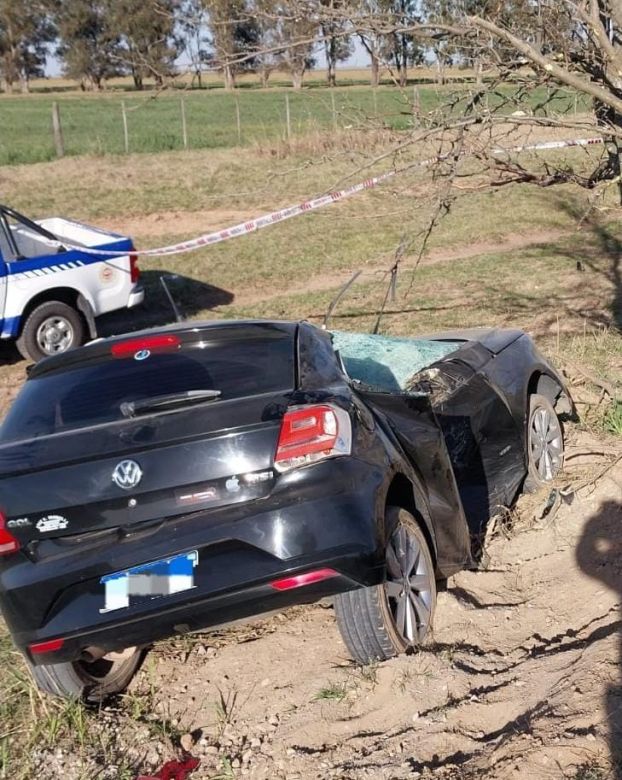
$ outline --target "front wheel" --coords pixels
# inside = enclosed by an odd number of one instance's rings
[[[46,301],[30,311],[17,342],[17,348],[24,358],[37,361],[45,357],[61,353],[83,344],[86,336],[85,324],[80,313],[70,306],[60,301]]]
[[[362,664],[393,657],[423,643],[431,630],[436,602],[436,587],[434,567],[428,544],[421,528],[413,516],[404,509],[389,507],[387,511],[386,581],[380,585],[363,588],[335,596],[335,610],[338,624],[343,640],[354,659]]]
[[[110,696],[122,692],[129,684],[139,667],[144,653],[139,648],[131,647],[121,652],[109,654],[91,662],[79,661],[45,665],[30,665],[32,675],[38,687],[44,692],[67,699],[80,700],[90,703],[100,703]]]
[[[527,437],[527,450],[528,472],[524,486],[525,492],[532,492],[554,480],[562,469],[564,457],[564,440],[562,426],[551,402],[545,397],[534,393],[530,398]]]

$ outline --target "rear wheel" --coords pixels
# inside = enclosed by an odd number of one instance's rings
[[[425,536],[415,518],[404,509],[389,507],[387,511],[388,540],[386,550],[387,580],[381,585],[364,588],[338,595],[335,599],[335,611],[342,638],[355,660],[364,664],[393,657],[423,643],[431,628],[436,604],[436,586],[433,562]]]
[[[60,301],[47,301],[34,308],[28,316],[17,342],[17,347],[22,356],[35,362],[45,357],[67,351],[83,344],[86,336],[85,324],[79,312],[70,306]]]
[[[525,481],[524,490],[528,492],[532,492],[554,480],[562,469],[564,456],[564,442],[562,426],[550,401],[545,397],[534,393],[530,398],[527,441],[528,474]]]
[[[34,679],[40,689],[55,696],[70,699],[78,699],[91,703],[98,703],[112,695],[120,693],[127,687],[140,665],[143,655],[143,650],[133,647],[117,653],[112,653],[91,662],[79,661],[56,664],[31,666],[31,671]]]

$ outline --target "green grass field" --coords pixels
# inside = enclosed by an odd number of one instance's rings
[[[386,127],[395,130],[408,130],[420,121],[413,117],[412,106],[415,88],[422,116],[443,110],[460,111],[461,101],[448,108],[449,99],[460,95],[463,101],[470,95],[468,85],[438,87],[427,85],[402,89],[386,86],[373,90],[367,87],[338,88],[334,90],[312,88],[301,91],[240,89],[234,94],[218,89],[123,94],[116,91],[98,95],[68,94],[0,97],[0,165],[47,161],[55,158],[51,119],[53,99],[59,103],[66,155],[98,155],[122,153],[125,148],[121,101],[126,105],[130,152],[160,152],[184,148],[180,103],[184,100],[188,148],[226,148],[263,143],[288,136],[286,101],[289,101],[289,133],[298,136],[319,129]],[[566,92],[554,100],[546,110],[562,113],[586,108],[580,100],[576,105],[573,97]],[[535,109],[548,97],[545,89],[537,89],[529,98],[529,105],[508,103],[507,112],[523,107]],[[500,104],[513,92],[508,86],[488,99],[491,107]]]

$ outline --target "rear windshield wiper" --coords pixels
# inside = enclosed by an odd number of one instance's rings
[[[158,396],[130,402],[123,402],[120,406],[120,410],[124,417],[132,417],[147,412],[205,402],[218,399],[221,395],[221,390],[190,390],[188,391]]]

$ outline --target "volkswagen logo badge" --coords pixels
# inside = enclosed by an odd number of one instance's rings
[[[142,470],[138,463],[132,460],[123,460],[117,464],[112,474],[112,481],[119,487],[125,490],[135,488],[141,480],[142,476]]]

